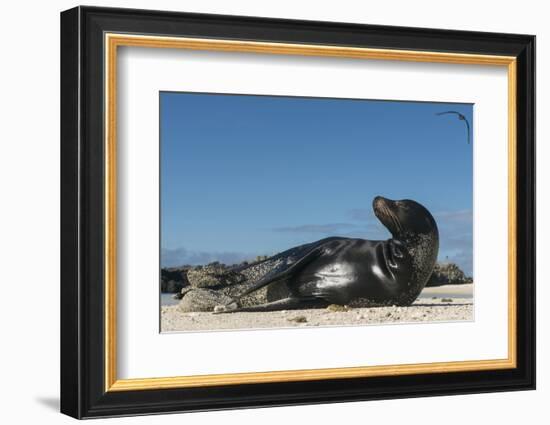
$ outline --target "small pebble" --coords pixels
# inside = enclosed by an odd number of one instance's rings
[[[349,311],[349,307],[346,305],[331,304],[325,309],[331,312],[342,312]]]
[[[297,316],[286,320],[294,322],[299,323],[305,323],[307,322],[307,318],[304,316]]]

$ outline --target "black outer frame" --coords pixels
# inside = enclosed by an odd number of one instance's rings
[[[109,8],[78,7],[61,13],[61,412],[76,418],[83,418],[268,406],[305,404],[535,389],[535,36],[351,24]],[[199,388],[113,392],[104,392],[104,149],[103,145],[104,79],[104,32],[113,32],[345,46],[517,56],[517,244],[517,368],[508,370],[444,373],[297,382],[253,384]]]

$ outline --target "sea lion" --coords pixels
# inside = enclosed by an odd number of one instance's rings
[[[392,305],[407,306],[413,303],[424,287],[434,267],[438,255],[439,239],[437,224],[428,210],[420,204],[412,200],[391,200],[378,196],[373,199],[373,209],[376,216],[391,233],[392,238],[384,241],[374,241],[355,238],[330,237],[280,253],[276,257],[291,258],[289,251],[300,253],[299,257],[284,262],[227,304],[215,306],[214,313],[225,313],[241,311],[270,311],[325,306],[329,304],[347,305],[359,300],[366,300],[374,305]],[[252,306],[240,306],[239,299],[274,282],[284,283],[288,289],[288,296],[274,301]]]

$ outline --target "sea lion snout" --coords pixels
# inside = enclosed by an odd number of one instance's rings
[[[388,199],[381,196],[376,196],[373,200],[373,210],[376,216],[381,222],[394,236],[401,230],[401,226],[399,220],[395,211],[396,209],[396,202]]]
[[[386,206],[387,206],[389,200],[381,196],[376,196],[373,200],[373,207],[374,211],[378,211]]]
[[[384,219],[391,213],[390,211],[395,210],[396,205],[396,201],[391,200],[387,198],[380,196],[376,196],[373,200],[373,210],[376,216],[387,226]]]

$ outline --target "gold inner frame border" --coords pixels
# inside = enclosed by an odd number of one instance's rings
[[[105,113],[104,117],[105,177],[104,195],[105,215],[105,271],[104,275],[105,303],[105,326],[104,330],[105,346],[105,366],[104,373],[105,391],[126,391],[266,383],[406,375],[425,373],[441,373],[509,369],[517,367],[516,339],[517,323],[516,319],[517,299],[516,291],[517,279],[517,215],[516,206],[517,198],[516,157],[517,153],[516,102],[517,78],[515,57],[490,55],[350,47],[246,41],[106,33],[104,37],[105,57],[104,69],[105,75]],[[504,359],[370,366],[220,374],[122,379],[118,379],[116,370],[117,358],[116,285],[117,246],[116,237],[117,186],[116,175],[117,153],[116,144],[117,112],[116,108],[117,90],[117,50],[121,46],[240,52],[271,54],[334,57],[347,58],[459,64],[505,66],[508,73],[508,357]]]

